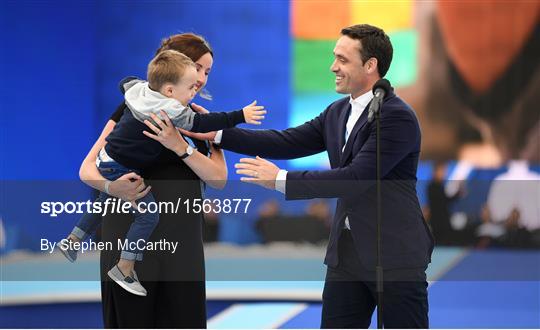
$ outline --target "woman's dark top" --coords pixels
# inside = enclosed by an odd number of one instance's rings
[[[118,262],[120,250],[116,249],[118,240],[123,240],[134,218],[129,214],[112,214],[104,217],[102,227],[102,239],[106,242],[111,242],[115,250],[101,252],[101,278],[104,324],[106,328],[206,328],[206,310],[204,257],[202,241],[202,228],[203,220],[201,214],[187,213],[185,208],[179,207],[178,213],[161,212],[159,222],[149,240],[155,242],[163,241],[179,243],[175,253],[169,250],[145,251],[143,261],[136,263],[135,269],[142,284],[148,292],[147,297],[140,297],[127,292],[109,279],[106,272]],[[146,184],[152,186],[151,190],[157,202],[170,201],[175,203],[179,197],[183,202],[187,199],[202,198],[202,190],[200,178],[173,152],[163,147],[154,164],[141,172]],[[126,107],[123,103],[109,119],[118,122]],[[198,150],[205,155],[208,151],[206,143],[194,140]]]

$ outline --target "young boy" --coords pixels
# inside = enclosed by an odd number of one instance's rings
[[[125,94],[125,102],[128,108],[106,140],[107,144],[99,153],[96,164],[101,174],[110,182],[129,172],[139,172],[152,164],[162,150],[162,145],[142,134],[146,127],[142,122],[146,120],[152,121],[150,114],[155,114],[160,117],[160,110],[165,111],[175,127],[198,132],[207,132],[232,127],[241,123],[259,124],[259,120],[266,112],[262,106],[249,106],[240,111],[200,114],[193,111],[188,104],[195,95],[197,75],[195,63],[186,56],[174,50],[167,50],[158,54],[148,65],[148,82],[132,78],[124,79],[120,86]],[[139,281],[134,269],[135,261],[142,261],[142,251],[136,248],[132,249],[128,247],[121,252],[119,262],[108,272],[108,276],[130,293],[145,296],[146,291]],[[90,213],[83,216],[67,238],[60,245],[62,253],[73,263],[77,257],[77,250],[65,241],[79,242],[84,240],[94,231],[101,222],[101,215]],[[147,241],[159,220],[159,213],[141,212],[134,207],[134,221],[126,235],[126,242]],[[137,201],[147,206],[155,202],[152,192]],[[107,183],[105,187],[106,192],[100,194],[96,201],[104,205],[107,198],[110,198]],[[186,153],[181,159],[190,156]]]

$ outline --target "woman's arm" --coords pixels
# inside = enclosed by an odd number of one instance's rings
[[[195,150],[192,155],[184,159],[184,162],[196,173],[198,177],[212,187],[221,189],[225,186],[227,178],[227,170],[224,156],[222,151],[212,147],[212,153],[210,158]],[[183,155],[186,151],[188,144],[177,130],[172,124],[170,120],[164,112],[160,113],[165,119],[165,123],[152,113],[151,118],[158,124],[159,128],[146,120],[145,124],[156,134],[152,134],[146,131],[142,132],[147,136],[159,142],[167,148],[179,155]]]
[[[100,150],[105,146],[106,142],[105,138],[108,136],[113,129],[116,123],[110,119],[106,124],[100,135],[83,161],[80,168],[79,172],[79,176],[82,181],[88,185],[100,191],[105,191],[104,185],[106,181],[105,179],[99,172],[96,165],[96,159],[98,155]]]
[[[211,153],[210,157],[207,157],[200,152],[196,151],[189,157],[183,160],[200,178],[207,177],[207,180],[203,179],[203,180],[212,187],[218,189],[222,189],[225,187],[228,175],[227,167],[225,157],[223,151],[212,146],[210,148]],[[196,155],[196,158],[192,157]],[[185,150],[181,153],[185,152]]]
[[[109,120],[105,126],[97,141],[94,144],[82,163],[79,172],[79,176],[82,181],[93,188],[103,192],[107,192],[105,186],[108,181],[99,172],[96,165],[96,159],[100,151],[106,144],[106,138],[113,129],[116,123],[112,120]],[[145,187],[144,180],[138,175],[134,173],[128,173],[113,181],[108,184],[109,195],[128,201],[133,201],[141,198],[147,194],[151,187]]]
[[[184,159],[184,162],[205,182],[212,187],[218,189],[223,189],[226,183],[228,173],[223,152],[214,148],[213,149],[210,158],[196,150],[194,151],[192,155]],[[177,151],[173,151],[179,155],[179,156],[185,153],[187,146],[187,142],[185,146],[180,147]]]

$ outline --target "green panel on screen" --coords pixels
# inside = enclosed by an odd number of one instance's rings
[[[294,93],[305,92],[329,92],[334,91],[334,76],[330,71],[330,66],[333,60],[333,56],[332,52],[335,45],[335,40],[294,40],[293,45],[293,79]],[[417,75],[417,32],[414,30],[403,30],[389,34],[394,48],[394,54],[392,64],[390,69],[386,76],[391,82],[394,87],[399,87],[412,84],[416,81]]]
[[[394,49],[394,53],[392,63],[386,77],[394,87],[399,87],[409,85],[415,82],[417,78],[417,32],[414,30],[404,30],[398,31],[389,34]]]
[[[333,59],[333,49],[335,45],[335,40],[294,40],[293,45],[293,84],[295,93],[302,92],[330,92],[334,91],[334,76],[330,70]]]

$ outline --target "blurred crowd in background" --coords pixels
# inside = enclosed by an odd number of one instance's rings
[[[511,161],[507,167],[491,172],[493,180],[473,174],[474,180],[466,180],[453,179],[449,172],[449,164],[445,162],[433,162],[433,178],[428,181],[420,181],[418,185],[424,188],[423,209],[424,217],[431,229],[437,246],[467,246],[481,249],[502,247],[511,248],[540,248],[540,202],[538,198],[540,190],[540,171],[531,170],[526,161]],[[287,202],[283,200],[269,199],[259,207],[254,225],[261,243],[288,242],[322,244],[327,240],[333,213],[333,202],[326,200],[315,200],[308,202],[302,215],[292,214],[282,210],[282,204]],[[213,213],[205,215],[205,242],[220,242],[220,215]],[[473,169],[452,165],[455,176],[464,171]]]

